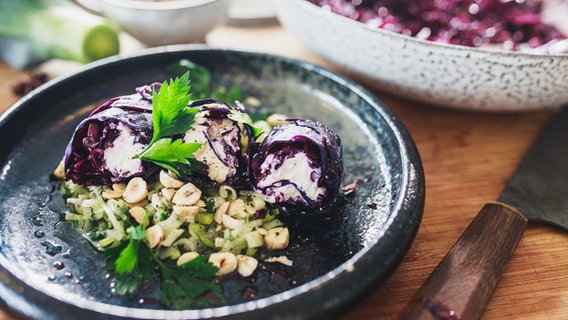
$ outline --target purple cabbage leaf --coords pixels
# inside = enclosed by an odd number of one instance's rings
[[[236,185],[242,185],[246,179],[247,169],[247,147],[252,136],[251,131],[240,120],[242,116],[235,118],[235,114],[245,114],[244,108],[240,105],[231,107],[221,100],[205,99],[193,102],[189,107],[199,109],[194,118],[194,122],[191,128],[183,134],[183,143],[201,143],[201,148],[194,153],[195,160],[203,164],[201,170],[195,171],[189,179],[206,184],[227,182]]]
[[[109,100],[96,109],[76,127],[75,131],[66,149],[64,158],[65,178],[79,184],[90,185],[108,185],[122,182],[136,176],[148,177],[156,171],[155,164],[132,158],[147,147],[153,135],[152,116],[152,105],[148,98],[142,92],[152,89],[154,85],[139,88],[137,94],[116,97]]]
[[[337,134],[321,123],[314,121],[297,119],[281,126],[276,127],[268,133],[252,156],[249,171],[249,177],[255,191],[263,194],[268,202],[291,214],[305,216],[318,214],[324,212],[332,206],[339,193],[343,171],[342,154],[342,146],[341,141]]]

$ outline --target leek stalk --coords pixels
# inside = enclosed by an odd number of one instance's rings
[[[53,58],[76,61],[86,63],[117,54],[119,50],[119,43],[118,32],[102,18],[88,13],[66,1],[56,0],[49,1],[35,0],[18,0],[16,1],[0,1],[0,53],[0,57],[13,67],[19,69],[24,69],[46,60]]]

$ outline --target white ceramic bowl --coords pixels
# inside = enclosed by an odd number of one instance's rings
[[[516,111],[552,108],[568,102],[568,55],[544,55],[483,49],[437,43],[374,28],[319,7],[305,0],[289,0],[285,1],[274,1],[279,19],[284,26],[295,33],[307,45],[320,55],[349,73],[366,85],[401,96],[430,104],[462,109],[496,111]]]
[[[122,29],[148,46],[157,46],[200,42],[204,41],[205,35],[226,18],[230,0],[171,0],[167,1],[135,0],[73,0],[80,5],[91,12],[103,16],[115,23]]]

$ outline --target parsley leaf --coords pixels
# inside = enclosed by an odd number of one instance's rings
[[[162,84],[158,92],[154,91],[152,100],[153,106],[152,114],[154,130],[152,139],[148,146],[140,153],[133,157],[154,163],[181,176],[188,176],[191,172],[191,159],[195,158],[193,153],[198,150],[201,145],[197,143],[183,143],[182,138],[174,139],[172,137],[183,133],[190,129],[194,121],[194,117],[200,108],[187,108],[191,99],[189,73],[187,72],[182,76]]]
[[[243,97],[240,85],[233,85],[228,90],[224,87],[220,87],[214,90],[211,89],[211,83],[212,77],[210,71],[206,68],[187,59],[183,59],[175,63],[173,63],[168,66],[169,71],[176,74],[189,73],[189,78],[193,86],[192,91],[202,98],[209,96],[214,99],[224,101],[230,104],[239,104]],[[254,126],[251,117],[247,114],[236,110],[232,110],[229,118],[235,121],[243,123],[251,130],[253,137],[257,137],[262,133],[261,129]]]
[[[180,266],[168,265],[162,263],[160,267],[163,281],[162,289],[163,293],[163,301],[166,306],[172,306],[176,309],[184,309],[194,307],[196,303],[200,303],[196,299],[205,293],[209,292],[213,293],[213,297],[220,301],[225,300],[219,285],[210,280],[214,278],[218,268],[211,264],[203,256],[199,256]]]
[[[164,138],[155,142],[152,146],[141,153],[141,156],[146,160],[162,162],[177,162],[187,164],[189,164],[189,159],[195,158],[194,157],[193,153],[201,147],[201,143],[183,143],[182,139],[171,140],[173,138]]]
[[[150,249],[145,241],[144,223],[138,226],[129,228],[130,239],[127,241],[122,241],[118,246],[105,249],[104,254],[107,259],[106,265],[108,269],[115,271],[115,285],[114,289],[117,294],[123,294],[135,292],[140,282],[147,282],[154,276],[154,265],[151,260],[143,257],[152,256]]]
[[[139,251],[145,248],[140,248],[140,244],[145,237],[145,233],[142,225],[138,225],[140,226],[133,227],[129,234],[130,234],[130,240],[128,244],[120,253],[118,257],[115,262],[116,268],[116,272],[121,273],[125,273],[132,272],[132,270],[138,266],[138,261],[137,259]]]
[[[262,129],[255,127],[251,118],[247,113],[244,113],[234,109],[231,109],[228,118],[234,121],[242,123],[245,125],[251,130],[253,137],[258,137],[263,131]]]
[[[118,246],[105,249],[104,254],[106,258],[107,269],[114,270],[114,289],[117,294],[123,294],[135,292],[140,284],[148,283],[155,276],[158,269],[162,288],[162,301],[166,306],[178,309],[185,309],[197,306],[208,306],[214,301],[225,302],[219,283],[212,282],[219,268],[208,262],[202,255],[181,266],[166,263],[160,260],[152,251],[148,245],[144,229],[146,222],[128,229],[130,240],[122,241]],[[204,300],[200,298],[209,293],[213,294]]]
[[[138,262],[137,257],[138,241],[133,240],[131,239],[128,244],[120,253],[118,259],[116,259],[115,264],[116,265],[115,270],[118,273],[128,273],[132,272]]]
[[[162,138],[152,144],[140,154],[138,155],[142,160],[150,161],[175,173],[179,176],[182,176],[184,169],[178,164],[182,164],[191,166],[190,160],[195,158],[193,154],[196,151],[201,147],[201,143],[183,143],[183,139]]]
[[[186,132],[191,126],[194,120],[194,115],[199,110],[187,107],[191,99],[189,74],[187,71],[184,75],[169,82],[165,81],[161,86],[159,92],[153,91],[153,108],[152,113],[154,129],[153,137],[150,146],[158,140],[165,137],[169,137]]]

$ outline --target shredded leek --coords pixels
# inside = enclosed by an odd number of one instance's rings
[[[173,204],[162,191],[165,187],[158,182],[149,183],[149,191],[144,207],[153,224],[158,224],[164,232],[163,240],[158,248],[153,249],[161,259],[177,259],[181,254],[191,251],[206,255],[217,251],[253,255],[264,245],[263,235],[267,230],[284,225],[277,217],[279,210],[267,208],[260,195],[250,191],[237,191],[228,185],[222,185],[216,190],[208,190],[202,194],[203,210],[193,217],[180,217],[173,212]],[[111,186],[93,186],[85,187],[68,181],[63,184],[62,191],[71,210],[65,213],[65,220],[72,222],[82,229],[88,239],[100,250],[128,239],[128,228],[137,224],[128,211],[131,206],[121,198],[117,199],[105,199],[105,190],[110,190]],[[237,203],[240,211],[232,212],[228,222],[216,216],[215,212],[225,203],[225,208],[232,203]],[[265,216],[257,217],[259,211],[265,212]]]

